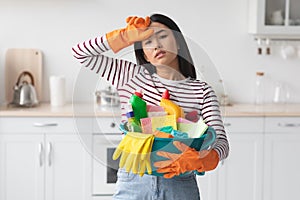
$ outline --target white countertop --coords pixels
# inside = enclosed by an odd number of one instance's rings
[[[51,107],[51,105],[47,103],[43,103],[38,106],[31,108],[21,108],[2,106],[0,108],[0,117],[71,117],[75,116],[84,117],[105,117],[120,116],[120,107],[113,107],[109,106],[105,107],[98,107],[92,103],[90,104],[86,103],[76,104],[68,104],[64,106],[58,107]],[[262,117],[266,116],[275,117],[288,116],[295,117],[300,117],[300,104],[266,104],[262,105],[244,104],[235,104],[231,106],[222,106],[221,109],[222,116],[227,117]]]
[[[70,103],[63,106],[54,107],[47,103],[43,103],[35,107],[27,108],[18,107],[4,106],[0,106],[0,117],[71,117],[75,116],[86,117],[103,117],[120,116],[120,108],[118,107],[106,106],[108,107],[99,107],[92,103],[88,104],[89,103],[84,103],[72,104]]]
[[[222,116],[235,117],[288,117],[300,117],[300,104],[292,103],[290,104],[264,104],[260,105],[248,104],[235,104],[231,106],[229,106],[221,107]]]

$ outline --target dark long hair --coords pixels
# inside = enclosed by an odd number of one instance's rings
[[[180,48],[178,50],[178,54],[177,54],[179,65],[179,69],[182,75],[186,77],[190,77],[196,79],[196,73],[192,58],[186,42],[181,32],[181,31],[177,25],[173,20],[166,16],[161,14],[154,14],[150,16],[151,22],[157,22],[163,24],[172,30],[177,43]],[[141,42],[135,42],[134,45],[135,54],[137,62],[138,65],[142,65],[151,73],[155,73],[156,71],[156,67],[152,65],[152,64],[145,60],[144,54]]]

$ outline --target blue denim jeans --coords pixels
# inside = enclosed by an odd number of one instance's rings
[[[116,190],[113,199],[118,200],[170,200],[200,200],[200,197],[195,175],[192,173],[184,176],[176,177],[170,179],[166,179],[162,177],[158,176],[154,176],[145,174],[145,175],[141,177],[135,174],[125,172],[125,170],[120,168],[118,171],[118,179],[116,185]]]

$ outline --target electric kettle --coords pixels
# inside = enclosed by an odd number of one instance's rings
[[[34,85],[34,81],[33,77],[31,73],[27,71],[23,71],[19,76],[15,85],[13,89],[14,91],[13,99],[12,104],[16,106],[28,107],[32,107],[37,105],[38,103],[36,92]],[[22,80],[25,76],[29,76],[30,80],[30,84],[28,81],[24,80]]]

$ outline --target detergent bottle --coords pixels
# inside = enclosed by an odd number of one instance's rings
[[[142,98],[143,96],[141,92],[136,91],[131,97],[129,101],[131,103],[134,115],[134,117],[140,124],[140,119],[143,118],[147,118],[147,107],[146,103]]]
[[[184,118],[184,112],[181,107],[180,107],[175,103],[169,99],[169,92],[167,89],[163,94],[160,102],[160,106],[164,108],[168,115],[175,115],[176,119],[176,120],[180,117]]]
[[[132,106],[132,105],[130,104],[126,105],[126,107],[127,112],[126,115],[128,121],[127,124],[128,130],[132,132],[141,132],[142,130],[140,124],[136,119],[134,116],[134,112],[133,111]]]

